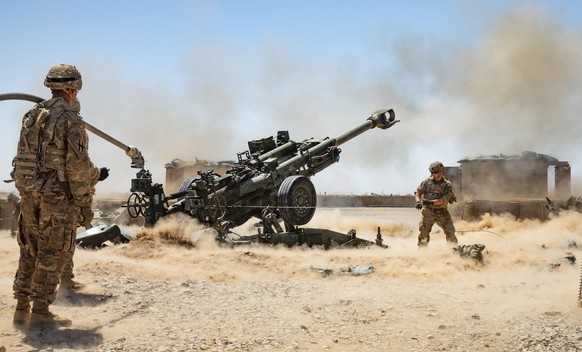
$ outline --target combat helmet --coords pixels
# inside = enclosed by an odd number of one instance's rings
[[[445,169],[443,163],[439,161],[434,161],[436,162],[431,163],[429,167],[429,171],[432,173],[435,172],[444,172]]]
[[[49,88],[54,90],[63,89],[73,89],[80,90],[82,86],[82,80],[80,72],[74,66],[66,64],[58,64],[50,69],[44,81],[44,85]]]

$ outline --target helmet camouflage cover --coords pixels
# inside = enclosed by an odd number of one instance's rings
[[[431,163],[429,167],[429,171],[432,173],[433,172],[444,172],[444,166],[442,163],[442,162],[437,161],[432,163]]]
[[[73,89],[80,90],[82,86],[82,80],[80,72],[74,66],[66,64],[60,64],[52,67],[49,71],[44,81],[45,86],[51,89]]]

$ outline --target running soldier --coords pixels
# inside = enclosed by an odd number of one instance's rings
[[[81,75],[74,65],[59,64],[50,69],[44,82],[45,86],[51,89],[52,98],[38,104],[24,115],[16,155],[13,160],[14,168],[11,175],[21,196],[21,213],[18,237],[20,257],[13,287],[17,303],[13,321],[15,326],[22,327],[28,320],[30,328],[42,325],[54,327],[71,326],[71,320],[57,316],[48,310],[54,301],[64,265],[64,254],[74,246],[76,222],[83,223],[91,210],[91,180],[100,177],[100,169],[93,165],[88,154],[88,139],[83,121],[72,106],[82,85]],[[76,208],[81,219],[75,219]]]
[[[436,223],[444,230],[447,242],[451,244],[457,244],[458,241],[455,235],[455,228],[449,212],[447,208],[448,204],[456,201],[451,182],[444,177],[444,165],[438,161],[430,164],[429,169],[431,176],[423,181],[415,192],[416,208],[422,211],[422,218],[419,225],[418,247],[427,246],[430,240],[430,233],[433,225]]]

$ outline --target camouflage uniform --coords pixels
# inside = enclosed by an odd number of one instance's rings
[[[65,262],[61,278],[61,283],[69,288],[81,288],[83,285],[72,280],[75,276],[73,272],[74,264],[73,259],[76,247],[74,244],[65,254]],[[76,219],[84,219],[84,224],[76,222],[76,227],[83,226],[87,229],[91,227],[91,223],[93,219],[93,213],[92,211],[85,214],[77,214]],[[95,186],[99,180],[99,173],[94,173],[91,182],[90,197],[91,195],[91,205],[95,192]],[[80,114],[80,103],[78,99],[75,99],[72,108],[79,116]],[[80,213],[82,208],[77,208],[75,213]],[[72,243],[75,243],[76,235],[76,229],[75,231],[75,237]]]
[[[47,322],[53,322],[56,316],[48,311],[48,306],[54,302],[64,263],[64,255],[74,244],[76,207],[90,210],[92,198],[90,194],[91,181],[99,171],[91,162],[88,153],[88,139],[83,121],[63,97],[54,94],[55,90],[67,88],[80,90],[81,86],[81,76],[73,65],[59,65],[52,68],[44,84],[53,90],[53,98],[38,104],[24,115],[12,175],[21,196],[21,216],[18,239],[20,250],[20,259],[13,286],[14,296],[18,301],[15,316],[15,322],[24,318],[19,312],[27,312],[30,308],[30,300],[34,303],[31,316],[45,316]],[[49,76],[53,72],[63,72],[67,73],[74,72],[78,77],[64,76]]]
[[[451,217],[447,207],[448,203],[452,203],[457,200],[453,191],[451,182],[442,176],[440,180],[436,180],[431,176],[423,181],[416,191],[417,195],[426,201],[422,209],[422,218],[419,224],[418,246],[426,246],[430,240],[430,233],[433,225],[436,223],[444,230],[447,242],[454,244],[458,243],[455,233],[455,228]],[[444,204],[438,205],[431,204],[429,202],[443,197],[445,200]],[[433,166],[431,163],[431,172]],[[444,167],[441,168],[444,172]]]

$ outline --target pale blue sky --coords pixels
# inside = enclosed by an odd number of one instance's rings
[[[344,145],[341,162],[313,178],[317,191],[335,193],[411,193],[426,174],[428,164],[436,159],[453,166],[461,157],[502,153],[511,154],[531,150],[572,162],[575,190],[582,192],[582,159],[579,149],[582,78],[580,42],[582,35],[582,1],[329,1],[60,1],[5,1],[0,4],[1,93],[22,92],[48,97],[49,92],[41,83],[49,68],[58,63],[75,64],[83,74],[84,86],[79,95],[85,120],[142,151],[156,182],[164,183],[164,163],[176,158],[222,160],[236,158],[236,153],[245,149],[247,140],[273,135],[280,129],[288,129],[293,139],[333,137],[363,122],[373,110],[388,107],[394,108],[401,123],[387,131],[371,131]],[[111,179],[98,186],[98,191],[127,191],[136,170],[129,168],[130,161],[121,151],[91,135],[91,154],[95,163],[111,167]],[[0,113],[4,128],[0,173],[7,176],[17,139],[20,118],[30,103],[0,101]],[[0,185],[0,190],[11,190],[12,185]]]

